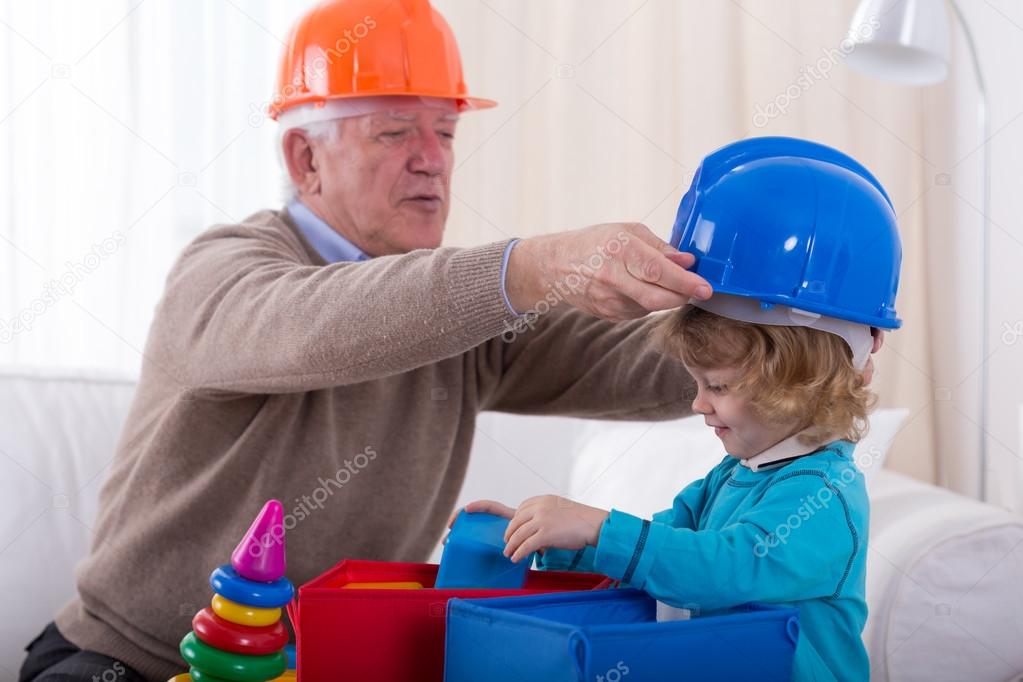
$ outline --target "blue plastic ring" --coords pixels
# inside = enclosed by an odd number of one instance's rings
[[[232,601],[249,606],[264,608],[271,608],[285,606],[293,599],[294,589],[292,583],[284,576],[273,582],[267,583],[249,580],[240,576],[229,563],[218,567],[211,573],[209,581],[210,585],[215,592]]]
[[[284,646],[284,650],[288,660],[288,670],[293,670],[297,669],[297,661],[296,648],[295,644],[290,643]]]

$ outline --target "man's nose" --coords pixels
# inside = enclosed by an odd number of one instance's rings
[[[414,173],[423,173],[431,176],[442,175],[447,169],[447,159],[439,135],[433,130],[422,131],[415,138],[410,149],[409,170]]]

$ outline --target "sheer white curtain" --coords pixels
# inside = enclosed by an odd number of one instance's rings
[[[910,408],[910,416],[895,443],[889,463],[897,469],[971,493],[975,490],[977,426],[971,422],[975,387],[977,270],[969,202],[980,203],[973,185],[975,154],[953,166],[970,148],[972,125],[972,83],[958,69],[947,85],[922,90],[881,84],[853,73],[843,63],[842,43],[856,2],[647,0],[437,0],[461,46],[470,91],[501,102],[495,110],[466,114],[460,124],[447,244],[465,245],[616,220],[641,220],[666,238],[679,200],[704,154],[739,137],[774,134],[805,136],[841,148],[870,166],[889,190],[899,215],[906,254],[899,307],[907,326],[888,338],[875,383],[884,405]],[[137,369],[149,321],[170,263],[186,242],[214,222],[239,220],[257,209],[280,205],[280,177],[273,148],[276,125],[260,116],[271,91],[278,53],[290,22],[310,3],[264,0],[0,1],[0,222],[0,362]],[[1004,504],[1018,500],[1022,344],[1001,347],[992,399],[997,472]],[[1004,95],[994,113],[994,127],[1008,144],[1019,97],[1012,81],[1023,17],[1000,2],[968,7],[978,20],[982,46],[1003,45],[986,59]],[[1007,149],[996,157],[996,209],[1008,230],[996,244],[996,323],[1020,321],[1019,276],[1009,272],[1023,254],[1009,236],[1020,212],[1009,178],[1018,178],[1020,157]]]
[[[260,208],[279,204],[279,177],[273,147],[275,124],[259,115],[272,90],[272,77],[287,28],[306,3],[144,0],[79,3],[71,0],[28,3],[5,0],[0,6],[0,43],[4,75],[0,88],[0,363],[89,366],[131,371],[137,369],[151,315],[170,264],[185,243],[212,223],[239,220]]]

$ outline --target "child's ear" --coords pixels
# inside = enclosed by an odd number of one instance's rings
[[[863,386],[869,386],[872,380],[874,369],[873,357],[868,357],[867,361],[864,367],[860,372]]]

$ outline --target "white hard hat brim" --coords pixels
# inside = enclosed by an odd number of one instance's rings
[[[384,95],[378,96],[336,98],[321,103],[300,105],[283,111],[278,118],[281,132],[317,122],[342,119],[389,111],[404,111],[428,108],[442,110],[454,116],[458,114],[457,100],[446,98],[413,96],[409,95]]]
[[[821,315],[780,304],[768,304],[765,308],[757,299],[720,293],[716,293],[706,300],[691,299],[690,304],[723,317],[749,323],[779,326],[803,326],[834,334],[844,339],[852,352],[852,363],[854,368],[861,371],[865,368],[873,345],[873,340],[870,327],[866,325]]]

